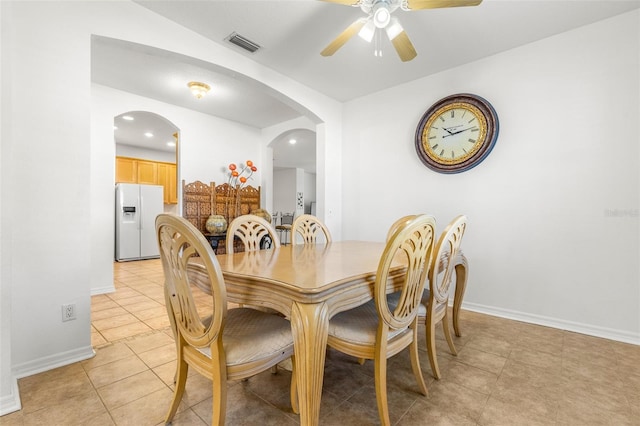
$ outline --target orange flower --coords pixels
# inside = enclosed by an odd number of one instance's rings
[[[246,163],[247,166],[249,167],[253,166],[253,162],[251,160],[247,160]]]
[[[233,170],[231,174],[234,178],[235,177],[239,176],[239,172],[235,170]]]
[[[250,168],[252,172],[256,172],[257,171],[257,167],[255,166],[251,166]]]
[[[241,183],[246,183],[247,179],[246,177],[242,176],[243,177],[239,177],[241,178],[239,179]]]
[[[233,171],[236,170],[236,165],[234,163],[230,163],[232,164],[229,164],[228,168]]]

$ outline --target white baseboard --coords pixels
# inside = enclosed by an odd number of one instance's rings
[[[91,288],[90,292],[91,296],[95,296],[96,295],[112,293],[116,291],[115,287],[112,284],[108,286],[92,288]]]
[[[596,326],[537,315],[472,303],[467,303],[463,302],[462,309],[494,316],[545,326],[611,340],[638,345],[640,345],[640,333],[636,333]]]
[[[88,346],[65,352],[56,354],[13,366],[13,374],[16,379],[29,376],[60,367],[95,357],[95,352],[92,346]]]
[[[21,409],[21,404],[18,385],[16,376],[15,376],[10,379],[12,383],[11,386],[11,393],[8,395],[4,395],[0,397],[0,416],[1,416],[17,411]]]

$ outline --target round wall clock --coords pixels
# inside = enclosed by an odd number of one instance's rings
[[[489,102],[479,96],[470,94],[457,94],[443,98],[430,107],[422,117],[416,130],[415,143],[418,156],[425,165],[436,172],[445,173],[459,173],[473,168],[485,159],[494,147],[498,136],[499,126],[497,114]]]

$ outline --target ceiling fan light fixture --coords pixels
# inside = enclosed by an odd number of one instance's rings
[[[372,20],[368,20],[367,22],[358,33],[359,36],[366,41],[370,43],[372,40],[374,36],[376,28]]]
[[[373,21],[374,25],[378,28],[385,28],[389,23],[391,19],[391,12],[388,4],[384,1],[379,1],[374,5],[373,10]]]
[[[389,40],[391,40],[395,39],[398,35],[404,31],[403,28],[396,17],[392,17],[390,24],[385,28]]]
[[[192,81],[187,84],[192,94],[198,99],[200,99],[211,89],[209,85],[205,84],[206,83]]]

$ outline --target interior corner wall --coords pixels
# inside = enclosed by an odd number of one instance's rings
[[[12,294],[11,244],[12,238],[10,208],[13,195],[8,184],[11,178],[12,172],[11,150],[12,130],[11,120],[6,120],[11,106],[11,92],[12,82],[10,70],[10,54],[12,23],[3,18],[11,13],[11,4],[0,2],[0,151],[0,416],[19,410],[21,406],[18,389],[17,379],[12,370],[11,340],[12,312],[11,302]]]
[[[343,214],[345,239],[374,238],[383,242],[386,231],[398,216],[420,212],[434,214],[440,231],[456,214],[467,214],[469,222],[462,246],[471,266],[464,306],[468,309],[589,334],[640,344],[639,234],[640,160],[639,147],[640,87],[640,11],[636,10],[347,103],[344,122]],[[436,174],[421,163],[415,151],[414,134],[421,117],[434,102],[448,95],[465,92],[480,95],[492,103],[500,119],[500,132],[496,146],[485,162],[466,172],[450,175]]]

